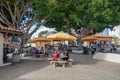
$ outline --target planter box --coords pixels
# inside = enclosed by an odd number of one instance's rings
[[[81,51],[76,50],[72,50],[73,54],[74,53],[82,54],[83,53],[82,49]]]

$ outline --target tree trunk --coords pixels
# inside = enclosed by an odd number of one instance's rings
[[[80,34],[77,38],[78,48],[78,50],[82,50],[82,44],[81,37]]]

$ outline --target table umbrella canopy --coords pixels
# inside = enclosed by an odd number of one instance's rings
[[[97,39],[101,42],[111,42],[111,40],[109,39],[101,38]]]
[[[28,40],[28,43],[32,43],[39,42],[51,42],[53,40],[43,37],[38,37],[40,38],[31,39],[33,40]]]
[[[86,42],[95,42],[93,41],[97,40],[97,38],[92,36],[88,36],[81,39],[83,40],[81,41]]]
[[[95,35],[91,35],[94,37],[101,38],[112,38],[112,37],[101,33],[97,33]]]
[[[68,34],[69,33],[59,32],[57,33],[56,33],[52,35],[47,36],[48,39],[57,40],[66,40],[71,41],[76,40],[76,37],[73,36]]]

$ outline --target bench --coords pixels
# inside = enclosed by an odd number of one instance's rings
[[[67,62],[68,61],[50,61],[54,68],[55,67],[57,66],[55,65],[63,65],[61,66],[65,68],[65,66]]]
[[[54,59],[52,58],[48,58],[48,61],[52,61]]]
[[[54,59],[52,58],[48,58],[49,63],[52,64],[52,62],[50,62]]]
[[[32,54],[33,58],[40,58],[44,57],[44,54]]]
[[[60,66],[61,64],[64,69],[66,66],[67,61],[58,61],[58,63]]]
[[[52,67],[56,67],[56,66],[58,62],[59,61],[50,61],[50,64],[54,66]]]

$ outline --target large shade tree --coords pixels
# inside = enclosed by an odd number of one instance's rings
[[[76,1],[72,0],[53,0],[54,2],[54,3],[58,6],[54,7],[54,11],[53,11],[50,19],[47,23],[46,25],[49,27],[56,27],[58,31],[59,30],[63,30],[67,27],[68,29],[75,28],[84,27],[82,28],[87,27],[85,28],[90,27],[92,26],[96,28],[96,31],[100,31],[106,27],[106,26],[111,24],[112,25],[118,25],[120,22],[120,0],[114,0],[116,1],[110,0],[74,0]]]
[[[50,16],[51,16],[52,12],[54,9],[54,0],[0,0],[0,25],[3,25],[7,27],[11,27],[15,29],[22,30],[26,31],[26,34],[21,37],[22,38],[22,42],[21,45],[23,45],[36,31],[37,30],[39,29],[41,25],[43,25],[48,21]]]
[[[57,31],[63,30],[64,31],[70,32],[71,30],[72,29],[80,35],[76,36],[78,37],[78,42],[80,42],[82,37],[91,33],[95,31],[100,31],[110,24],[113,25],[118,25],[116,24],[120,23],[120,0],[0,0],[0,24],[7,25],[5,26],[10,26],[16,29],[25,30],[27,34],[22,37],[23,41],[22,39],[23,43],[24,43],[29,39],[34,32],[36,32],[40,26],[40,25],[44,25],[48,27],[55,27]],[[35,23],[36,27],[30,32],[31,28]]]
[[[44,30],[46,31],[41,31],[38,35],[38,37],[46,37],[51,34],[54,34],[56,32],[54,31]]]
[[[52,27],[56,27],[56,30],[61,30],[69,32],[70,32],[72,28],[78,35],[77,34],[79,45],[81,45],[81,38],[87,35],[92,34],[95,32],[99,32],[105,28],[106,26],[111,25],[118,25],[120,22],[120,0],[54,0],[57,6],[56,6],[54,11],[52,17],[46,24],[46,26]]]

